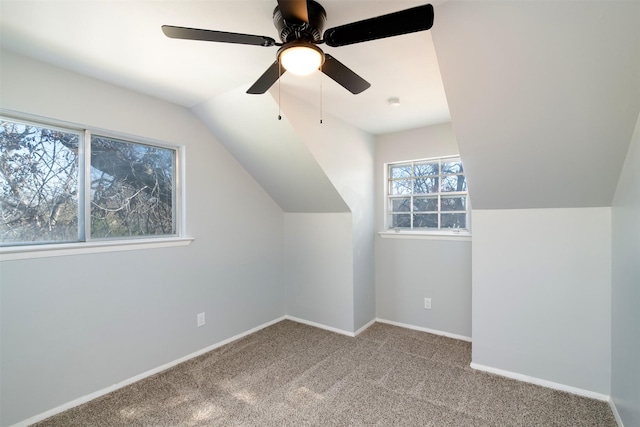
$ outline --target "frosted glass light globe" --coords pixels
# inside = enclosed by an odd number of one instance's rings
[[[319,51],[310,47],[302,46],[295,46],[285,49],[280,55],[280,60],[282,65],[287,71],[297,75],[306,75],[311,73],[319,68],[322,62],[322,56]]]

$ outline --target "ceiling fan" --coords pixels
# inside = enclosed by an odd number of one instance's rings
[[[337,47],[426,30],[432,28],[434,15],[433,6],[428,4],[331,28],[322,33],[326,19],[326,10],[314,0],[279,0],[273,14],[273,20],[282,43],[278,43],[272,37],[165,25],[161,27],[165,35],[171,38],[241,44],[268,47],[276,46],[280,47],[275,61],[248,90],[248,94],[263,94],[287,71],[296,74],[307,74],[318,69],[355,95],[371,87],[368,82],[329,54],[326,54],[317,46],[324,43],[332,47]]]

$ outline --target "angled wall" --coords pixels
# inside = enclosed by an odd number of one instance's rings
[[[283,268],[284,212],[200,121],[186,109],[29,59],[10,52],[0,51],[0,108],[17,111],[186,146],[186,197],[187,234],[195,239],[189,246],[5,261],[0,261],[0,349],[1,426],[8,426],[119,383],[285,315],[285,293]],[[196,314],[205,311],[207,322],[204,327],[196,328]]]
[[[640,311],[637,307],[640,303],[640,232],[640,116],[639,114],[631,143],[617,189],[612,210],[612,353],[611,397],[621,420],[625,426],[640,425],[640,367],[638,363],[640,359]]]
[[[611,316],[617,316],[615,303],[611,312],[611,203],[640,108],[640,3],[611,1],[577,2],[495,1],[477,2],[449,1],[436,7],[436,20],[432,32],[456,137],[465,164],[473,206],[472,284],[473,366],[605,398],[611,390]]]
[[[340,255],[336,251],[335,265],[340,265],[345,258],[351,259],[350,280],[350,296],[346,299],[352,301],[353,314],[347,332],[355,332],[375,318],[374,242],[373,238],[374,222],[374,140],[373,136],[354,127],[333,116],[325,115],[323,122],[318,121],[318,108],[284,93],[282,99],[283,111],[299,136],[316,160],[349,208],[351,227],[348,232],[350,241],[349,254]],[[307,298],[298,299],[314,305],[314,291],[309,287],[310,292],[306,293]],[[333,219],[315,215],[307,220],[333,223]],[[295,306],[292,300],[288,299],[288,308],[293,310]],[[331,272],[334,268],[331,263],[326,263],[325,268]],[[327,230],[328,235],[334,234],[339,228]],[[298,287],[297,291],[300,298],[303,294]],[[331,281],[327,280],[326,286],[330,286]],[[312,278],[316,275],[308,275],[313,282]]]
[[[610,206],[640,106],[640,6],[638,2],[612,1],[547,2],[531,1],[449,1],[438,6],[432,34],[458,144],[464,160],[475,209],[561,208]]]
[[[243,87],[196,106],[192,109],[285,211],[285,273],[287,293],[287,314],[298,319],[346,333],[352,333],[375,318],[373,263],[373,137],[333,117],[326,117],[323,124],[319,123],[316,108],[283,92],[282,97],[282,119],[278,120],[278,105],[271,95],[247,95]],[[348,228],[343,227],[346,220],[351,224]]]
[[[269,94],[259,95],[246,94],[246,88],[239,88],[218,96],[192,108],[193,112],[203,121],[235,157],[264,188],[285,212],[309,213],[326,212],[349,212],[348,207],[309,150],[300,140],[300,136],[285,115],[278,121],[278,105]]]

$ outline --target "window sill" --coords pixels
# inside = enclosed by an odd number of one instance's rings
[[[388,230],[390,231],[378,232],[379,236],[384,239],[390,238],[393,239],[416,239],[439,240],[464,241],[471,241],[471,232],[434,232],[412,231],[400,231]]]
[[[115,240],[54,244],[40,245],[20,246],[0,248],[0,261],[6,261],[50,257],[75,255],[148,249],[182,246],[188,245],[195,239],[188,237],[168,237],[166,238]]]

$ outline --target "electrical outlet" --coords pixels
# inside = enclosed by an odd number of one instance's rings
[[[424,298],[424,308],[426,309],[430,309],[432,308],[431,303],[431,298]]]
[[[197,315],[197,327],[200,327],[205,325],[205,313],[203,312],[198,314]]]

